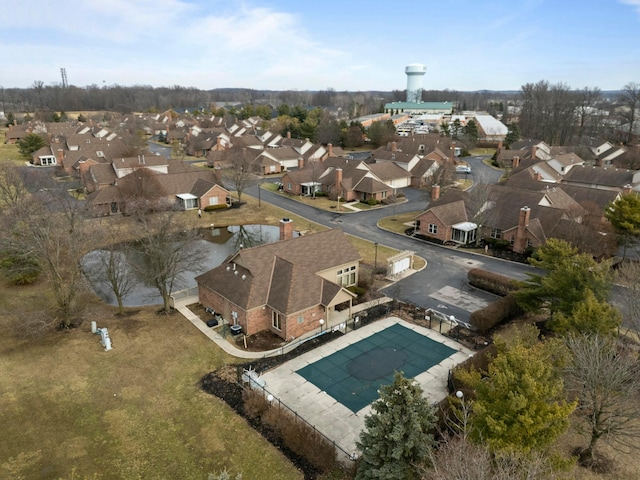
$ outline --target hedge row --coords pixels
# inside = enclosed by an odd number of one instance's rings
[[[477,288],[502,296],[504,296],[517,289],[518,285],[516,281],[508,277],[492,272],[475,268],[468,271],[468,278],[469,284]]]
[[[512,319],[522,315],[524,312],[518,305],[514,296],[510,293],[481,309],[471,313],[470,322],[480,333],[484,333],[504,321]]]
[[[204,211],[207,212],[224,209],[228,208],[228,205],[224,204],[218,204],[216,205],[209,205],[205,206]]]

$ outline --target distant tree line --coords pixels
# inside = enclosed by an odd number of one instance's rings
[[[331,136],[330,130],[337,132],[336,125],[320,128],[321,134],[314,132],[328,111],[334,119],[352,120],[364,115],[382,112],[385,103],[405,100],[407,91],[337,91],[330,88],[318,91],[277,91],[230,88],[206,90],[176,85],[171,87],[104,85],[74,86],[46,85],[41,81],[36,81],[28,88],[0,89],[0,108],[8,116],[17,113],[32,113],[36,119],[47,119],[56,112],[81,111],[106,111],[122,113],[139,112],[161,112],[171,108],[196,110],[217,115],[227,113],[243,118],[256,115],[266,119],[281,118],[282,131],[290,131],[294,137],[307,138]],[[597,87],[574,89],[563,83],[554,84],[543,80],[523,85],[519,91],[498,92],[490,91],[463,92],[452,90],[424,90],[422,97],[423,101],[441,102],[448,101],[453,103],[455,112],[486,111],[500,119],[513,130],[512,126],[517,124],[521,138],[530,138],[542,140],[552,145],[570,144],[578,138],[587,136],[630,143],[640,104],[640,83],[631,82],[623,86],[620,91],[604,93]],[[239,106],[225,105],[225,109],[216,108],[216,103],[234,102]],[[348,123],[342,126],[343,145]]]

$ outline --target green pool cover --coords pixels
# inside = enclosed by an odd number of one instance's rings
[[[347,347],[297,371],[302,376],[352,411],[357,412],[378,398],[378,390],[381,385],[392,383],[394,372],[401,371],[405,377],[412,378],[428,370],[457,351],[397,323],[384,330]]]

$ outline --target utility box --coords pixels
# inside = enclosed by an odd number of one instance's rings
[[[108,351],[112,349],[111,342],[108,332],[107,328],[102,328],[101,330],[100,328],[101,343],[102,345],[105,349],[105,351]]]

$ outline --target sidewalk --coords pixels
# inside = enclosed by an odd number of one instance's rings
[[[240,358],[253,359],[266,357],[286,350],[286,345],[272,350],[256,352],[244,350],[236,347],[215,331],[209,327],[196,315],[187,308],[187,306],[199,302],[198,296],[190,296],[175,301],[175,308],[200,331],[227,353],[233,356]],[[371,307],[371,306],[383,304],[393,300],[388,297],[384,297],[372,301],[356,305],[352,307],[352,313],[355,314]],[[314,336],[316,332],[312,332],[297,339],[295,344],[299,345],[301,339]]]

